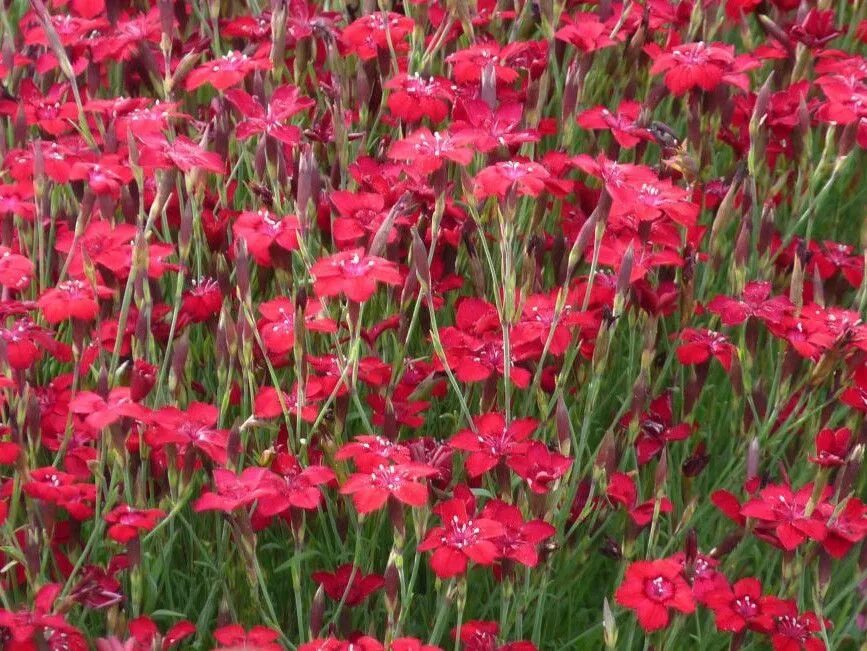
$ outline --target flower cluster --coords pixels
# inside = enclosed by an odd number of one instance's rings
[[[0,648],[12,651],[222,649],[325,651],[531,651],[548,649],[763,648],[785,651],[855,648],[867,630],[867,476],[863,466],[867,435],[867,176],[867,13],[863,2],[771,0],[414,0],[348,1],[11,0],[0,7]]]

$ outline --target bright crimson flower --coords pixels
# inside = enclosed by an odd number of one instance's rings
[[[68,404],[71,412],[85,416],[85,422],[96,430],[101,430],[125,417],[131,418],[141,421],[146,420],[149,414],[149,410],[132,400],[130,388],[124,387],[118,387],[110,391],[108,396],[104,398],[95,393],[88,391],[79,392]]]
[[[758,62],[747,58],[735,56],[733,46],[722,43],[695,42],[675,45],[665,52],[648,45],[645,49],[655,61],[651,69],[651,74],[665,73],[665,84],[674,95],[682,95],[693,88],[710,91],[723,82],[733,85],[745,91],[749,90],[749,80],[744,71],[758,66]]]
[[[99,309],[98,300],[113,296],[113,291],[109,288],[98,284],[94,286],[80,280],[67,280],[44,292],[40,297],[37,304],[47,322],[51,324],[56,324],[69,319],[88,322],[96,318]]]
[[[428,645],[415,638],[400,638],[393,640],[389,651],[443,651],[441,648],[433,645]]]
[[[387,50],[392,47],[399,51],[405,50],[407,46],[403,41],[413,31],[414,21],[410,18],[392,11],[376,11],[357,19],[345,28],[340,35],[341,42],[350,53],[354,53],[362,60],[368,60],[377,56],[378,51]]]
[[[822,623],[815,613],[811,612],[800,613],[794,601],[768,597],[766,609],[774,616],[774,625],[770,634],[774,651],[826,651],[826,645],[815,634],[822,630]]]
[[[61,361],[69,361],[71,357],[71,352],[68,347],[56,341],[49,331],[33,323],[30,319],[25,318],[13,321],[6,327],[0,327],[0,338],[5,344],[7,361],[12,369],[21,370],[29,368],[42,357],[44,352],[49,352]]]
[[[8,637],[0,639],[8,644],[10,651],[37,649],[41,645],[46,646],[52,651],[66,648],[78,651],[88,648],[82,634],[68,623],[62,614],[51,614],[55,601],[62,591],[62,585],[55,583],[50,583],[41,587],[35,596],[32,608],[15,611],[0,609],[0,632],[5,633]],[[54,644],[50,641],[54,638]]]
[[[628,100],[623,100],[615,111],[611,111],[602,105],[584,111],[577,116],[577,124],[583,128],[597,130],[610,130],[615,140],[623,147],[629,149],[634,147],[643,140],[648,140],[652,137],[647,130],[637,124],[641,109],[640,103]]]
[[[218,468],[214,469],[213,476],[215,491],[204,491],[194,504],[194,511],[219,510],[228,513],[251,504],[262,495],[267,494],[266,481],[272,474],[266,468],[256,467],[245,468],[239,476],[229,470]]]
[[[220,411],[215,406],[198,402],[191,402],[185,410],[174,407],[163,407],[153,412],[151,423],[145,434],[145,440],[150,446],[161,447],[174,444],[182,455],[188,451],[197,450],[217,464],[225,465],[228,459],[227,447],[229,434],[228,430],[215,428]]]
[[[394,116],[406,122],[411,123],[417,122],[426,117],[430,120],[431,124],[437,124],[446,118],[450,105],[454,100],[455,95],[448,80],[442,77],[432,76],[425,78],[416,73],[411,75],[405,74],[399,74],[388,80],[383,87],[391,91],[387,101],[387,106]]]
[[[460,111],[450,127],[453,133],[467,133],[475,136],[474,146],[478,152],[486,153],[505,148],[514,153],[521,144],[538,141],[541,137],[537,130],[521,128],[524,115],[524,107],[522,103],[511,101],[504,102],[492,109],[488,104],[479,99],[465,99],[457,105]]]
[[[220,646],[216,649],[227,651],[241,649],[247,649],[259,651],[281,651],[282,647],[277,641],[280,635],[278,631],[262,626],[254,626],[247,631],[239,625],[222,626],[213,632],[213,637]]]
[[[436,475],[437,470],[423,464],[407,463],[390,465],[381,464],[359,468],[360,472],[351,475],[341,487],[341,494],[352,495],[353,503],[360,514],[366,514],[384,507],[390,496],[402,503],[416,507],[422,506],[428,502],[428,488],[415,480]]]
[[[413,162],[413,168],[424,174],[428,174],[440,169],[446,160],[465,166],[472,161],[474,154],[473,144],[476,136],[475,131],[464,131],[453,133],[446,131],[441,131],[433,133],[427,128],[420,128],[401,140],[394,142],[388,150],[389,159]]]
[[[222,292],[217,281],[211,278],[192,279],[191,283],[192,287],[183,294],[181,312],[185,316],[193,323],[202,323],[219,315],[223,300]]]
[[[452,630],[452,636],[460,639],[466,651],[536,651],[536,647],[532,643],[524,641],[509,643],[502,645],[498,645],[499,626],[497,622],[472,620],[461,625],[459,630]]]
[[[848,455],[851,436],[851,431],[844,426],[835,430],[824,428],[817,433],[815,442],[817,455],[808,457],[810,461],[822,467],[834,467],[844,465]]]
[[[32,278],[34,271],[34,265],[30,260],[23,256],[13,252],[9,247],[4,246],[0,246],[0,285],[15,290],[23,290],[28,286]]]
[[[137,136],[141,144],[140,163],[143,167],[152,167],[158,169],[167,169],[176,168],[185,173],[198,169],[218,174],[224,174],[226,165],[218,153],[205,150],[185,136],[180,135],[170,142],[162,135],[144,133]]]
[[[716,624],[718,630],[738,633],[746,628],[768,634],[773,627],[773,617],[765,610],[766,600],[763,596],[761,583],[757,579],[750,577],[738,581],[730,587],[727,582],[718,585],[702,597],[702,602],[713,611]]]
[[[259,134],[266,134],[287,145],[296,145],[300,141],[301,131],[297,126],[286,124],[293,116],[314,106],[315,102],[310,98],[302,96],[298,88],[291,85],[283,85],[274,90],[266,107],[253,97],[241,89],[233,89],[226,92],[226,97],[245,118],[237,126],[235,134],[238,139],[243,140]]]
[[[266,51],[261,50],[252,56],[244,53],[230,50],[223,56],[213,61],[207,62],[190,72],[185,81],[185,89],[193,90],[208,83],[218,90],[225,90],[240,83],[247,75],[256,70],[268,70],[272,67]]]
[[[759,520],[767,528],[767,532],[756,532],[769,542],[790,551],[795,549],[809,538],[820,543],[825,537],[827,532],[825,523],[818,516],[818,511],[814,511],[811,515],[807,515],[807,507],[813,492],[813,484],[807,484],[795,493],[787,485],[771,485],[761,490],[758,496],[744,504],[740,511],[742,515]],[[829,492],[827,488],[822,502]]]
[[[855,384],[846,388],[839,399],[844,403],[861,412],[867,412],[867,364],[861,364],[854,372],[851,379]]]
[[[312,572],[311,577],[322,586],[326,594],[333,600],[339,602],[343,600],[346,606],[351,607],[357,606],[371,595],[382,588],[385,582],[382,576],[374,574],[364,575],[360,569],[350,564],[343,564],[332,573],[322,571]]]
[[[686,440],[692,433],[695,428],[686,423],[674,425],[673,421],[670,392],[654,399],[646,412],[639,417],[639,432],[635,444],[639,464],[643,465],[661,453],[667,442]],[[627,425],[630,418],[628,414],[621,423]]]
[[[497,559],[497,548],[493,540],[504,534],[504,527],[494,520],[482,517],[476,518],[469,515],[466,501],[459,498],[453,498],[437,505],[433,510],[440,518],[442,524],[431,529],[418,547],[419,552],[434,550],[430,560],[432,569],[438,577],[445,579],[465,573],[469,560],[482,565],[491,565]]]
[[[867,506],[862,501],[855,497],[850,497],[843,508],[838,511],[827,504],[823,505],[821,511],[828,519],[826,525],[826,535],[821,543],[826,552],[836,559],[842,559],[852,547],[867,537]]]
[[[274,355],[283,355],[291,351],[294,345],[296,326],[295,322],[296,308],[293,301],[282,297],[260,303],[258,308],[264,319],[258,323],[258,328],[268,352]],[[304,320],[304,328],[309,331],[325,333],[337,333],[337,325],[332,319],[320,317],[321,306],[317,302],[309,300],[305,309]]]
[[[377,281],[390,285],[400,285],[403,280],[402,275],[396,264],[380,257],[366,255],[363,249],[354,249],[349,251],[341,252],[319,260],[311,268],[311,274],[314,278],[314,290],[318,296],[336,296],[344,293],[350,301],[361,302],[367,301],[376,291]]]
[[[713,357],[717,359],[727,372],[731,367],[732,357],[737,354],[737,349],[728,340],[725,336],[711,330],[702,330],[691,328],[685,328],[679,335],[682,344],[677,348],[678,361],[685,365],[703,364]]]
[[[165,513],[159,509],[137,509],[125,504],[120,504],[104,516],[105,521],[111,525],[108,530],[108,535],[111,539],[121,543],[126,543],[139,536],[142,531],[150,531],[155,527],[158,521],[165,517]]]
[[[358,467],[374,467],[386,462],[393,462],[397,464],[410,463],[411,456],[409,448],[402,444],[393,442],[381,436],[369,435],[358,435],[353,442],[344,444],[336,453],[335,459],[340,460],[353,459]]]
[[[342,640],[332,637],[315,639],[298,647],[298,651],[384,651],[384,647],[379,641],[369,636],[357,635],[352,636],[350,640]],[[391,651],[396,651],[398,647],[393,646]]]
[[[574,17],[564,16],[564,20],[567,24],[556,32],[555,37],[560,40],[570,44],[583,52],[593,52],[616,45],[624,39],[623,31],[613,30],[614,25],[600,21],[596,15],[579,11]],[[617,31],[616,39],[609,36]]]
[[[685,614],[691,614],[695,609],[695,604],[689,587],[681,574],[681,565],[675,561],[666,559],[647,561],[635,561],[627,567],[624,580],[615,593],[615,598],[618,603],[635,611],[640,625],[645,631],[650,632],[667,627],[669,623],[669,610],[673,609]]]
[[[77,520],[85,520],[93,516],[93,503],[96,499],[97,489],[94,484],[84,482],[79,478],[72,474],[60,471],[53,467],[50,466],[31,470],[29,478],[23,485],[24,492],[30,497],[55,504],[67,510],[71,516]]]
[[[513,454],[509,456],[506,462],[509,468],[526,481],[532,492],[540,494],[547,493],[551,488],[551,484],[564,475],[572,464],[572,459],[548,448],[545,443],[538,441],[532,441]]]
[[[279,453],[272,465],[273,471],[265,480],[262,487],[263,493],[258,501],[257,512],[261,515],[267,517],[283,513],[292,507],[309,510],[318,509],[322,499],[320,485],[334,481],[335,477],[333,470],[321,465],[311,465],[303,468],[295,457],[286,453]]]
[[[717,296],[708,303],[707,310],[719,315],[723,324],[727,326],[738,326],[752,316],[767,322],[780,322],[784,316],[788,315],[793,307],[788,297],[782,296],[769,297],[771,292],[771,283],[764,281],[750,281],[745,287],[741,297],[737,299],[724,296]]]
[[[629,475],[619,472],[614,472],[610,476],[606,493],[607,497],[612,503],[621,505],[627,509],[630,517],[634,523],[640,527],[646,526],[652,521],[653,515],[657,507],[655,498],[638,504],[638,492],[634,479]],[[668,498],[664,497],[659,500],[659,513],[670,513],[673,509],[673,505]]]
[[[300,225],[298,219],[295,215],[278,216],[267,210],[261,209],[257,211],[244,211],[235,220],[232,227],[232,232],[236,239],[243,240],[246,244],[248,251],[257,264],[264,266],[272,266],[272,247],[276,246],[285,251],[292,251],[298,249],[298,240],[297,236]]]
[[[478,198],[485,198],[490,196],[503,197],[513,188],[518,196],[528,196],[537,197],[545,188],[545,181],[551,176],[544,167],[534,162],[514,161],[506,161],[493,164],[481,170],[475,177],[474,195]]]
[[[538,549],[539,544],[550,538],[556,533],[556,528],[540,519],[524,521],[520,509],[499,500],[491,500],[486,504],[481,513],[483,517],[499,522],[504,528],[503,535],[492,540],[498,549],[498,557],[502,559],[509,559],[529,567],[535,567],[538,563],[539,558]]]
[[[490,413],[477,416],[473,419],[476,430],[466,429],[460,431],[448,441],[453,448],[470,452],[466,461],[466,469],[470,477],[477,477],[495,468],[499,462],[504,462],[511,455],[516,454],[523,449],[524,443],[538,427],[538,422],[531,418],[517,419],[506,425],[504,416],[499,413]]]

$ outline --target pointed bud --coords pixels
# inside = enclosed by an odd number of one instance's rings
[[[618,631],[616,621],[612,612],[607,598],[603,598],[603,632],[604,642],[607,649],[617,649]]]

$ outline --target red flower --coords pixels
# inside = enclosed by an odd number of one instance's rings
[[[713,357],[717,359],[727,372],[731,367],[732,358],[736,353],[736,348],[725,336],[711,330],[703,329],[686,328],[680,332],[679,337],[683,343],[677,348],[677,357],[681,364],[690,365],[703,364]]]
[[[695,610],[695,604],[689,587],[681,574],[681,565],[675,561],[665,559],[648,561],[636,561],[628,566],[624,580],[615,593],[616,602],[636,611],[639,623],[645,631],[650,632],[667,627],[669,623],[669,609],[674,609],[687,615]]]
[[[774,651],[825,651],[826,647],[823,641],[813,635],[823,629],[822,623],[815,613],[811,612],[799,613],[797,606],[794,601],[768,597],[766,609],[774,616],[774,625],[770,634]]]
[[[225,465],[228,459],[227,449],[229,430],[215,428],[219,413],[217,407],[204,403],[194,402],[189,404],[185,411],[174,407],[164,407],[153,412],[151,425],[145,433],[145,440],[150,446],[159,447],[167,445],[176,445],[181,455],[192,448],[198,450],[217,464]]]
[[[377,281],[390,285],[400,285],[403,277],[396,264],[380,257],[365,255],[363,248],[338,253],[318,261],[311,267],[311,274],[314,278],[314,290],[318,296],[336,296],[344,293],[351,301],[363,302],[369,299],[376,290]]]
[[[577,116],[577,124],[583,128],[597,130],[610,130],[615,140],[624,148],[633,148],[642,140],[648,140],[652,137],[647,130],[637,125],[641,109],[640,103],[624,99],[620,104],[617,109],[613,112],[603,106],[599,106],[586,110]]]
[[[100,285],[93,286],[80,280],[67,280],[50,289],[46,290],[40,297],[37,304],[47,322],[53,325],[68,319],[89,322],[96,318],[99,310],[98,299],[107,298],[113,295],[113,291],[107,287]]]
[[[180,135],[170,142],[162,135],[149,134],[145,133],[137,136],[142,146],[140,153],[140,164],[144,167],[151,167],[159,169],[170,169],[174,167],[185,173],[197,169],[223,175],[225,171],[225,163],[217,152],[208,152],[185,136]]]
[[[55,583],[50,583],[41,587],[34,598],[32,610],[9,611],[0,608],[0,640],[8,644],[10,651],[28,651],[42,647],[50,649],[86,649],[87,647],[79,631],[67,623],[61,614],[51,614],[55,601],[62,591],[62,585]],[[52,637],[60,644],[56,647],[51,644]],[[9,636],[4,641],[4,632]]]
[[[817,512],[807,516],[806,510],[813,492],[813,484],[807,484],[795,493],[786,485],[772,485],[760,490],[759,496],[747,502],[740,511],[743,516],[757,519],[767,527],[769,531],[756,533],[770,542],[790,551],[795,549],[808,538],[820,542],[826,537],[826,525],[817,516]],[[826,489],[826,493],[831,489]]]
[[[481,513],[483,517],[499,522],[503,527],[503,534],[492,540],[498,549],[498,557],[502,559],[509,559],[529,567],[535,567],[539,561],[538,547],[541,542],[550,538],[556,533],[556,529],[551,525],[541,520],[524,521],[519,508],[498,500],[491,500],[486,504]]]
[[[651,499],[637,505],[638,495],[635,482],[631,476],[620,472],[614,472],[610,477],[606,493],[609,500],[614,503],[622,505],[628,510],[629,516],[636,525],[643,527],[650,523],[657,508],[656,499]],[[669,513],[674,509],[671,501],[665,497],[661,497],[658,508],[660,513]]]
[[[670,393],[665,393],[652,401],[647,412],[643,413],[639,418],[639,430],[635,445],[639,465],[646,464],[663,450],[667,442],[686,440],[692,433],[694,428],[687,423],[673,424]],[[631,417],[627,415],[622,422],[626,426]]]
[[[322,571],[312,572],[311,577],[322,586],[326,594],[333,600],[339,602],[343,600],[346,606],[353,607],[358,605],[373,593],[381,589],[385,583],[383,577],[375,574],[364,575],[360,569],[350,564],[343,564],[333,573]]]
[[[452,636],[461,640],[464,651],[536,651],[536,646],[529,642],[521,641],[499,645],[497,637],[499,632],[499,626],[497,622],[489,621],[472,620],[463,624],[459,630],[452,630]]]
[[[272,267],[271,249],[273,245],[285,251],[292,251],[298,248],[297,234],[300,227],[299,221],[295,215],[277,216],[267,210],[261,209],[255,212],[251,211],[244,211],[235,220],[232,227],[232,231],[236,239],[243,240],[246,244],[248,251],[258,265]]]
[[[297,126],[285,124],[291,117],[314,106],[315,102],[310,98],[302,96],[297,87],[290,85],[283,85],[274,90],[266,108],[259,101],[241,89],[232,89],[226,93],[226,98],[237,108],[244,118],[237,126],[235,134],[240,141],[258,134],[267,134],[287,145],[295,145],[300,141],[301,131]]]
[[[354,438],[354,442],[344,444],[336,453],[335,459],[340,460],[353,459],[358,467],[373,467],[379,464],[391,461],[397,464],[409,463],[411,459],[410,451],[405,445],[393,442],[381,436],[367,435],[359,435]]]
[[[224,90],[238,84],[250,73],[256,70],[268,70],[272,67],[266,51],[252,56],[231,50],[217,60],[207,62],[190,72],[185,81],[185,90],[193,90],[209,82],[216,90]]]
[[[461,430],[448,441],[453,448],[470,452],[466,462],[466,468],[470,477],[476,477],[489,471],[512,455],[521,450],[524,443],[538,427],[538,423],[535,419],[529,418],[514,420],[507,426],[503,415],[498,413],[490,413],[474,417],[473,421],[476,427],[476,432],[470,429]]]
[[[279,632],[263,626],[255,626],[246,631],[239,625],[234,624],[221,627],[214,631],[213,636],[215,640],[220,646],[214,650],[236,651],[240,649],[247,649],[259,651],[281,651],[283,647],[276,641],[279,636]]]
[[[769,632],[773,626],[773,620],[770,614],[765,611],[766,600],[762,595],[762,584],[756,579],[751,577],[737,581],[732,587],[726,582],[718,585],[703,595],[702,602],[713,611],[717,628],[719,631],[740,632],[746,628],[765,633]]]
[[[266,480],[272,475],[266,468],[256,467],[245,468],[239,476],[229,470],[218,468],[214,469],[213,474],[215,491],[204,491],[194,504],[194,511],[219,510],[228,513],[251,504],[262,495],[267,493]]]
[[[218,316],[223,302],[223,295],[217,282],[210,278],[203,278],[198,280],[192,280],[192,288],[183,294],[182,301],[181,313],[193,323],[201,323]]]
[[[786,296],[776,296],[769,298],[771,290],[771,283],[764,281],[750,281],[745,287],[741,297],[737,299],[724,296],[718,296],[711,300],[706,307],[709,311],[719,315],[723,324],[727,326],[739,325],[752,316],[770,322],[778,322],[787,315],[793,306]]]
[[[257,325],[264,344],[269,353],[276,356],[284,355],[293,349],[295,341],[296,324],[295,323],[296,307],[294,302],[285,298],[280,297],[262,303],[257,307],[264,318]],[[318,302],[311,300],[307,303],[304,316],[304,328],[309,331],[325,333],[337,333],[337,325],[332,319],[320,317],[321,306]]]
[[[852,547],[867,537],[867,506],[862,501],[855,497],[850,497],[842,509],[834,509],[829,505],[823,505],[823,513],[829,516],[826,525],[826,535],[821,544],[827,553],[836,559],[842,559]]]
[[[851,431],[844,426],[835,430],[824,428],[818,432],[815,439],[816,455],[809,457],[809,461],[822,467],[830,468],[844,465],[848,455],[851,436]]]
[[[583,12],[579,12],[574,17],[564,16],[564,22],[568,23],[558,30],[555,35],[557,39],[571,44],[578,49],[584,52],[593,52],[616,45],[620,41],[624,38],[623,31],[615,29],[614,25],[601,22],[597,16]],[[617,33],[616,40],[609,35]]]
[[[418,122],[426,116],[432,124],[437,124],[447,117],[450,102],[454,101],[454,93],[451,89],[451,84],[446,78],[432,76],[424,78],[417,73],[412,75],[404,74],[399,74],[388,80],[383,87],[391,91],[387,101],[387,106],[394,116],[408,123]]]
[[[376,57],[379,50],[387,50],[392,47],[399,51],[406,49],[406,44],[401,42],[413,31],[414,21],[408,17],[391,11],[375,11],[356,20],[346,27],[339,38],[349,52],[355,54],[362,60],[368,60]]]
[[[415,480],[436,475],[437,470],[422,464],[406,463],[391,465],[380,464],[359,468],[361,472],[351,475],[342,486],[340,490],[341,494],[352,495],[353,503],[360,514],[366,514],[384,507],[390,495],[404,504],[416,507],[422,506],[428,502],[428,488]]]
[[[387,152],[390,159],[413,162],[413,168],[424,174],[428,174],[441,168],[445,159],[463,166],[467,165],[472,161],[474,154],[473,144],[475,139],[475,131],[466,131],[452,134],[447,131],[432,133],[428,128],[422,128],[413,132],[403,139],[393,143]]]
[[[565,474],[572,463],[572,459],[548,448],[545,443],[538,441],[532,441],[515,453],[509,456],[506,462],[509,468],[521,477],[526,480],[532,492],[539,494],[547,493],[550,489],[550,485]]]
[[[477,198],[481,199],[491,196],[504,197],[513,188],[518,196],[528,196],[537,197],[545,188],[545,181],[551,176],[544,167],[534,162],[516,161],[506,161],[493,164],[481,170],[475,177],[474,193]]]
[[[108,530],[108,537],[120,543],[126,543],[139,536],[141,531],[149,531],[155,527],[158,521],[164,517],[165,513],[159,509],[137,509],[125,504],[120,504],[104,516],[105,521],[111,525]]]
[[[117,422],[122,418],[127,417],[142,421],[147,418],[149,411],[132,400],[130,388],[124,387],[113,388],[106,399],[95,393],[87,391],[78,392],[68,405],[72,413],[84,415],[88,425],[98,431]]]
[[[279,453],[272,466],[275,472],[268,475],[263,484],[262,496],[258,499],[257,514],[268,517],[282,513],[292,507],[309,510],[314,510],[318,508],[322,498],[322,494],[318,486],[333,481],[336,475],[329,468],[319,465],[311,465],[303,468],[295,457],[286,453]]]
[[[654,60],[651,70],[651,74],[665,73],[665,84],[674,95],[681,95],[694,88],[709,91],[724,82],[734,85],[745,91],[749,90],[749,80],[743,71],[758,66],[758,61],[735,57],[733,46],[722,43],[697,42],[671,46],[669,50],[664,52],[649,46],[645,48]]]
[[[437,576],[444,579],[465,573],[469,559],[481,565],[491,565],[497,559],[497,547],[492,540],[504,534],[504,528],[500,523],[484,517],[474,518],[468,514],[466,500],[454,498],[441,503],[433,509],[440,518],[443,525],[432,528],[418,547],[419,552],[434,550],[430,560],[431,566]]]
[[[67,510],[71,516],[77,520],[86,520],[93,515],[93,503],[96,498],[97,490],[95,485],[83,482],[73,474],[62,472],[53,467],[49,466],[32,470],[28,479],[23,486],[24,492],[30,497],[55,504]]]
[[[9,247],[4,246],[0,246],[0,285],[13,290],[23,290],[28,286],[32,278],[34,271],[34,265],[29,259],[12,251]]]

